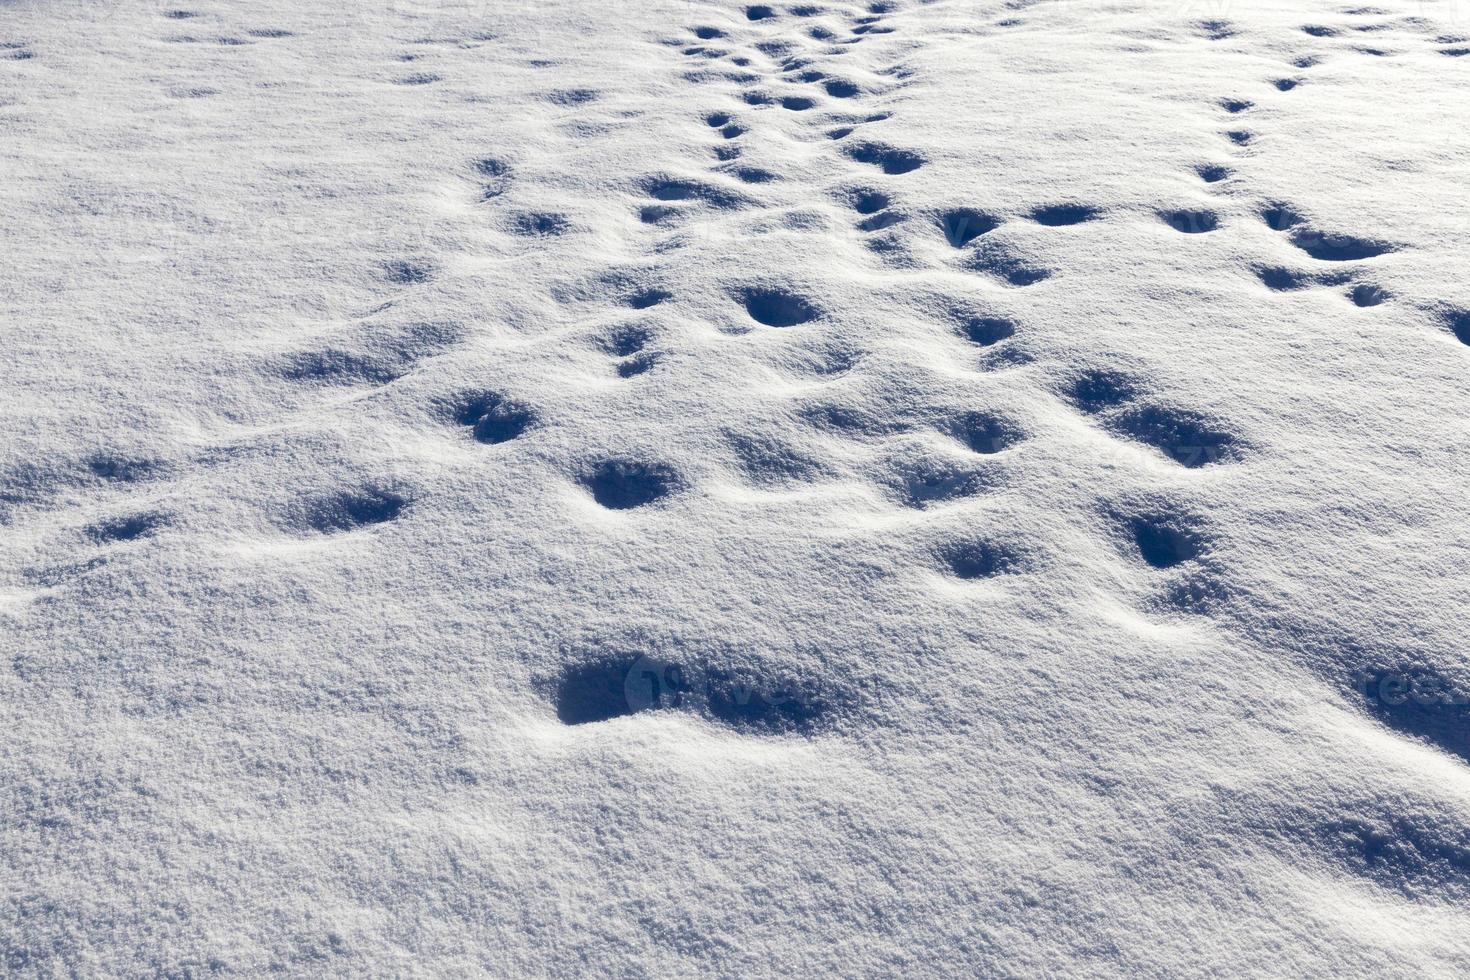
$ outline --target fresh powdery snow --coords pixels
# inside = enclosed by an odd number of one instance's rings
[[[19,977],[383,976],[452,977],[1466,976],[1470,952],[1470,1],[894,0],[747,5],[729,0],[3,0],[0,4],[0,410],[0,974]]]

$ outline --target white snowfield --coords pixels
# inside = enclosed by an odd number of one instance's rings
[[[1470,970],[1470,4],[899,0],[753,4],[714,0],[247,2],[10,0],[0,4],[0,399],[0,974],[51,976],[1465,976]]]

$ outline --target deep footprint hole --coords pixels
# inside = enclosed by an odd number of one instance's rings
[[[601,463],[586,476],[583,482],[597,503],[607,509],[622,510],[638,508],[652,504],[666,497],[682,486],[682,482],[676,470],[667,464],[626,459],[613,459]]]
[[[992,231],[999,227],[1002,222],[999,218],[974,209],[961,208],[948,211],[941,214],[939,223],[950,245],[959,248]]]
[[[504,443],[519,437],[536,421],[536,416],[528,407],[497,392],[482,392],[464,399],[455,411],[455,419],[459,424],[470,427],[475,440],[483,444],[492,445]]]
[[[992,346],[1014,335],[1016,331],[1016,324],[1011,320],[1000,317],[965,314],[957,314],[958,330],[969,341],[982,347]]]
[[[737,294],[751,318],[764,325],[781,328],[794,326],[811,321],[820,315],[820,310],[806,299],[792,292],[783,289],[764,287],[753,287],[742,290]]]
[[[1022,440],[1023,433],[1019,426],[1004,417],[989,412],[970,412],[960,417],[951,428],[951,434],[974,452],[987,455],[999,453]]]
[[[1171,568],[1196,559],[1204,552],[1204,541],[1185,518],[1177,515],[1146,514],[1134,517],[1128,523],[1128,529],[1139,554],[1149,566],[1159,569]]]
[[[1160,216],[1164,222],[1177,231],[1186,234],[1201,234],[1216,230],[1219,226],[1219,218],[1216,212],[1208,209],[1179,209],[1162,212]]]

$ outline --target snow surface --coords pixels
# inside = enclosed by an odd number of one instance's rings
[[[8,975],[833,975],[1464,976],[1470,969],[1469,497],[1470,7],[1462,3],[828,2],[747,6],[725,0],[289,3],[10,0],[0,5],[0,220],[5,242],[0,448],[0,962]]]

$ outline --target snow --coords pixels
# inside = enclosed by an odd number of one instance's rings
[[[1470,657],[1467,653],[1470,304],[1464,177],[1470,158],[1470,10],[1457,3],[816,2],[752,6],[720,0],[190,4],[15,0],[0,6],[1,219],[6,245],[0,456],[0,961],[10,975],[1044,975],[1463,976],[1470,965]]]

